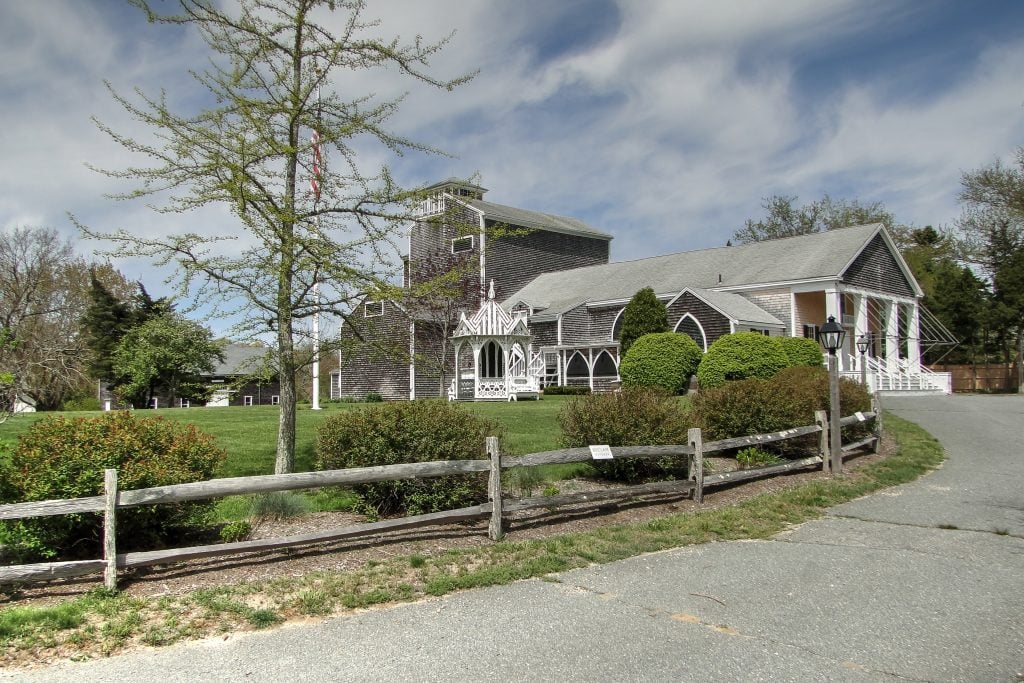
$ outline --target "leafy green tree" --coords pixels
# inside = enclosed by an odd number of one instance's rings
[[[958,224],[960,253],[964,259],[982,269],[990,278],[993,288],[994,304],[992,319],[996,326],[996,335],[1007,341],[1012,340],[1017,370],[1018,391],[1024,394],[1024,297],[1020,293],[1024,279],[1021,270],[1024,265],[1024,148],[1018,148],[1013,164],[1005,164],[999,160],[984,168],[962,174],[960,199],[962,211]],[[1004,343],[1004,351],[1009,355],[1010,344]]]
[[[120,341],[113,357],[113,369],[119,379],[117,391],[134,404],[144,401],[148,405],[158,390],[166,392],[171,400],[178,398],[203,398],[201,386],[195,379],[198,374],[212,371],[216,360],[223,360],[222,345],[213,340],[209,330],[176,314],[169,313],[152,318],[128,331]]]
[[[646,334],[660,333],[669,331],[666,305],[657,298],[652,288],[648,287],[640,290],[632,298],[623,311],[620,338],[620,357],[624,357],[634,342]]]
[[[858,200],[833,199],[827,194],[821,199],[802,206],[797,205],[797,196],[777,195],[766,198],[761,202],[766,215],[758,220],[746,220],[744,227],[734,232],[731,242],[742,244],[827,231],[842,228],[873,223],[882,223],[892,232],[900,235],[910,229],[897,223],[895,217],[879,202],[863,204]]]
[[[107,235],[81,227],[90,235],[115,242],[114,254],[151,257],[157,264],[174,266],[180,289],[227,315],[245,309],[245,320],[234,332],[239,337],[275,332],[280,385],[280,410],[275,472],[290,472],[295,465],[296,341],[303,322],[320,313],[347,318],[364,293],[385,285],[397,268],[394,244],[410,219],[419,194],[399,188],[387,167],[372,170],[360,159],[377,145],[390,153],[436,150],[387,130],[386,124],[403,98],[386,99],[334,85],[354,72],[394,72],[427,86],[449,91],[473,78],[474,73],[446,79],[429,75],[429,61],[448,43],[380,38],[378,22],[364,20],[362,0],[242,0],[228,5],[201,0],[179,0],[180,14],[160,15],[144,0],[132,0],[153,22],[196,28],[212,54],[207,70],[193,73],[203,97],[187,97],[189,102],[213,102],[205,110],[173,111],[166,97],[136,91],[132,97],[110,89],[116,101],[153,134],[143,141],[98,123],[118,144],[146,159],[143,166],[101,172],[138,185],[117,198],[157,197],[160,210],[181,213],[214,205],[230,209],[235,223],[226,229],[204,224],[204,230],[148,237],[124,229]],[[239,248],[223,248],[223,240],[238,240]]]

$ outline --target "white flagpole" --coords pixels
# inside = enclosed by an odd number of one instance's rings
[[[311,410],[320,410],[320,382],[319,378],[320,370],[319,304],[319,283],[315,279],[313,286],[314,309],[312,335],[313,354],[312,365],[312,387]],[[319,130],[317,130],[315,143],[314,158],[319,155]],[[316,177],[317,189],[315,196],[315,203],[319,202],[319,197],[321,178]],[[317,90],[318,124],[320,112],[320,86],[318,82]],[[320,232],[320,218],[317,214],[316,219],[317,234]],[[315,172],[319,173],[319,165]]]

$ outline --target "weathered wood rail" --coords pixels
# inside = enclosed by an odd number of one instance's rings
[[[704,443],[700,429],[690,429],[687,444],[609,448],[612,458],[687,458],[689,479],[656,482],[604,490],[505,500],[502,488],[502,470],[543,465],[591,461],[595,456],[590,448],[571,448],[514,456],[501,456],[497,438],[489,437],[486,444],[487,459],[440,461],[291,474],[227,478],[176,485],[118,491],[116,470],[105,470],[104,495],[65,500],[34,501],[0,506],[0,520],[80,513],[103,513],[104,522],[104,555],[103,559],[0,566],[0,584],[41,581],[103,573],[106,586],[116,588],[118,569],[353,539],[393,531],[489,518],[488,534],[495,541],[504,535],[505,514],[532,509],[666,495],[689,496],[701,503],[704,489],[796,471],[825,468],[866,447],[877,450],[882,426],[877,403],[872,412],[848,416],[841,420],[842,427],[873,419],[873,435],[844,446],[837,461],[829,456],[828,422],[823,410],[815,414],[815,424],[764,434],[738,437]],[[243,494],[272,492],[487,472],[489,502],[471,507],[330,529],[307,534],[143,552],[117,553],[115,540],[117,510],[146,505],[178,503]],[[711,454],[813,435],[818,433],[818,455],[769,466],[704,475],[704,457]]]

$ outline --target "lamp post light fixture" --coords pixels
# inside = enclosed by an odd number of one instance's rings
[[[819,329],[819,341],[828,353],[828,366],[830,397],[830,464],[829,469],[833,472],[838,472],[842,470],[839,392],[838,361],[836,352],[842,345],[845,335],[845,331],[842,326],[836,322],[835,317],[830,315],[827,322]]]
[[[870,343],[869,337],[865,334],[859,337],[856,342],[856,346],[860,355],[860,360],[861,382],[867,388],[866,358],[866,353]]]

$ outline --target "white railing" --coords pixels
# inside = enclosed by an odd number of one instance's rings
[[[911,392],[928,391],[952,393],[951,373],[937,373],[917,364],[912,364],[906,359],[899,359],[891,364],[885,360],[867,356],[865,360],[869,387],[873,390]],[[844,376],[859,380],[860,374],[859,367],[857,371],[849,371],[842,373]],[[851,362],[849,367],[857,367],[857,362]],[[859,361],[853,357],[850,357],[850,361]]]

